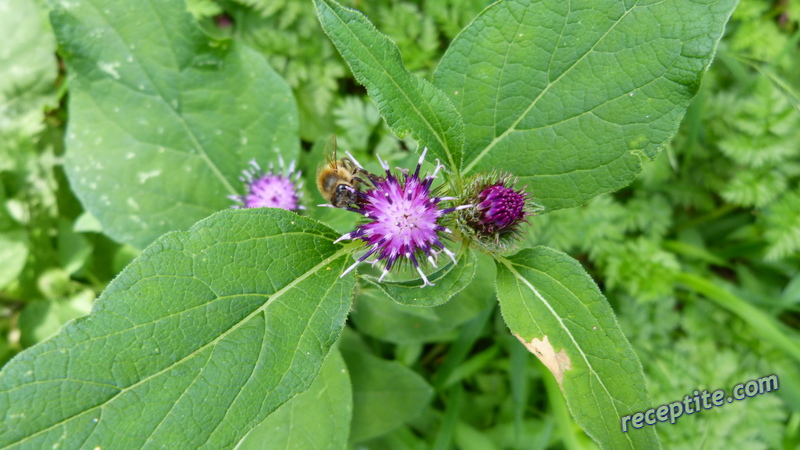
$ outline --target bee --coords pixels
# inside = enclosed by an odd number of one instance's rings
[[[335,207],[344,208],[358,202],[360,194],[359,187],[365,180],[358,175],[363,175],[372,180],[378,179],[377,177],[368,172],[350,157],[344,157],[337,161],[337,154],[336,135],[331,135],[325,147],[326,164],[320,166],[317,172],[317,185],[321,195]]]

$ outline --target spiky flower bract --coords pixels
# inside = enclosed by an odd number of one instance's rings
[[[279,172],[276,172],[272,163],[270,163],[269,170],[264,172],[255,160],[250,161],[250,167],[243,171],[243,176],[239,178],[245,185],[246,195],[229,195],[230,199],[236,201],[240,205],[234,205],[233,208],[245,208],[268,207],[279,208],[292,211],[300,209],[305,209],[299,202],[301,195],[302,181],[300,181],[301,171],[295,171],[294,162],[290,163],[288,170],[285,170],[283,160],[279,158]]]
[[[523,233],[523,224],[528,224],[528,217],[534,215],[543,208],[532,202],[531,194],[521,189],[516,189],[517,178],[507,173],[478,174],[468,183],[463,196],[458,200],[476,204],[475,208],[461,212],[458,216],[458,222],[460,229],[466,236],[470,237],[475,245],[488,252],[501,252],[511,249]]]
[[[449,256],[455,264],[455,255],[445,247],[440,238],[439,233],[452,233],[452,231],[439,223],[441,217],[454,211],[470,208],[472,204],[444,208],[440,208],[441,202],[454,200],[454,198],[436,196],[431,186],[442,166],[438,162],[433,174],[420,178],[419,172],[428,148],[422,153],[415,171],[410,176],[407,170],[402,172],[402,179],[392,174],[387,163],[379,159],[386,173],[385,177],[369,176],[372,187],[363,192],[359,192],[357,203],[346,209],[362,214],[368,221],[357,226],[356,230],[342,236],[337,242],[347,239],[360,239],[367,243],[368,251],[342,274],[343,276],[374,254],[378,255],[371,263],[383,262],[383,272],[379,280],[383,279],[398,262],[407,261],[412,264],[423,280],[423,286],[434,285],[427,278],[419,264],[427,259],[435,268],[437,255],[442,252]]]

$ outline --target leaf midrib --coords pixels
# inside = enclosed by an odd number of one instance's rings
[[[553,308],[549,302],[542,296],[536,288],[513,267],[515,263],[499,255],[498,259],[512,274],[516,278],[522,281],[526,286],[547,308],[567,335],[579,353],[590,373],[598,382],[609,399],[616,417],[622,417],[619,412],[615,403],[617,400],[609,391],[602,379],[594,369],[587,356],[559,315]],[[548,278],[562,287],[574,297],[576,297],[579,304],[583,304],[571,290],[558,280],[546,273],[531,267],[518,264],[520,266],[538,273]],[[629,435],[625,432],[625,437],[630,444],[631,448],[635,447]],[[529,307],[525,309],[530,313]],[[609,431],[613,429],[606,426]],[[606,417],[602,413],[600,417]]]
[[[384,67],[371,51],[371,48],[363,43],[357,35],[347,26],[345,21],[329,6],[325,0],[318,0],[330,11],[332,15],[336,17],[342,25],[354,38],[362,47],[366,49],[366,52],[377,65],[387,76],[391,82],[405,99],[407,104],[413,109],[422,120],[442,147],[446,154],[452,171],[457,172],[458,168],[455,164],[452,154],[445,138],[444,142],[436,130],[408,96],[403,88],[397,83],[392,75]],[[403,66],[402,70],[411,82],[413,87],[413,76]],[[421,92],[418,91],[422,99],[425,100]],[[443,129],[441,134],[446,134]],[[394,45],[391,41],[389,45]],[[434,114],[438,120],[438,115]]]
[[[74,418],[98,407],[102,412],[103,407],[123,394],[132,390],[153,378],[165,373],[209,347],[214,345],[246,323],[256,315],[263,312],[275,299],[279,298],[293,287],[315,274],[323,267],[342,256],[350,253],[352,249],[344,246],[336,252],[295,279],[279,290],[272,294],[266,302],[217,337],[161,370],[149,375],[126,387],[122,388],[115,394],[98,404],[77,412],[68,418],[59,421],[49,426],[10,444],[21,444],[68,422]]]
[[[173,112],[185,133],[197,150],[200,157],[209,167],[214,174],[228,191],[232,195],[236,195],[238,192],[230,183],[218,167],[211,159],[205,149],[200,143],[196,135],[185,119],[183,115],[173,108],[172,104],[168,102],[149,72],[141,63],[138,57],[134,57],[133,60],[140,68],[152,86],[156,91],[162,102],[167,106],[167,110]],[[106,24],[118,37],[123,44],[129,44],[124,38],[106,17],[106,15],[90,1],[87,3],[97,12],[98,16],[103,18]],[[166,26],[158,13],[149,0],[150,9],[154,11],[162,30],[166,30]],[[171,44],[168,49],[175,55],[174,48]],[[185,152],[181,152],[188,156]]]
[[[496,145],[512,132],[517,131],[516,127],[527,115],[547,92],[568,74],[596,48],[605,38],[632,10],[636,8],[640,0],[637,0],[635,4],[628,9],[606,31],[603,35],[598,38],[586,52],[577,59],[553,81],[550,81],[548,76],[548,83],[531,103],[508,128],[500,135],[494,138],[463,170],[464,174],[469,173],[481,159],[487,155],[495,145]],[[567,14],[568,19],[572,11]]]
[[[202,446],[206,446],[230,412],[232,407],[247,385],[252,379],[258,367],[257,363],[260,359],[260,355],[264,352],[266,339],[269,328],[266,324],[268,322],[265,314],[265,320],[264,335],[261,346],[259,350],[259,356],[252,368],[248,380],[244,382],[234,398],[229,403],[224,415],[217,423],[212,431],[208,435]],[[288,365],[289,369],[293,366],[298,355],[297,347],[295,347],[290,361]],[[303,330],[299,336],[304,336],[306,333],[312,320],[304,322]],[[325,293],[322,298],[327,297],[336,284],[332,283],[327,286]],[[313,312],[310,317],[314,317],[321,309],[322,303],[318,302]],[[276,385],[280,386],[290,371],[287,371],[282,374]],[[242,436],[236,436],[241,440]],[[320,375],[318,371],[317,376]]]
[[[151,321],[134,324],[128,328],[105,334],[82,341],[82,344],[90,343],[102,339],[106,339],[136,330],[140,328],[156,324],[164,320],[185,314],[194,310],[206,307],[210,303],[229,298],[237,298],[253,296],[266,296],[268,297],[276,295],[280,290],[271,294],[267,294],[248,292],[243,292],[221,295],[214,290],[208,283],[194,276],[173,274],[159,274],[148,278],[166,278],[189,279],[195,280],[203,284],[208,290],[208,292],[214,295],[214,299],[202,304],[198,304],[182,310],[169,314],[161,316]],[[288,235],[306,235],[314,237],[325,237],[306,231],[299,231],[295,232],[284,232],[279,235],[251,237],[235,243],[239,244],[254,240],[266,240],[276,238],[284,238]],[[39,354],[40,357],[59,351],[60,349],[54,348]],[[16,386],[6,390],[0,390],[0,394],[6,394],[22,387]],[[26,385],[49,382],[54,380],[43,380],[30,382]],[[104,312],[108,314],[113,314],[124,319],[113,311],[105,310]],[[223,241],[219,241],[218,244],[230,244],[234,242]],[[106,385],[115,389],[119,389],[119,386]],[[84,380],[73,379],[73,381],[80,382]],[[146,280],[142,278],[137,281],[139,282]],[[113,295],[117,295],[119,291],[113,293]],[[61,378],[60,380],[70,380]],[[85,381],[87,384],[91,381]]]

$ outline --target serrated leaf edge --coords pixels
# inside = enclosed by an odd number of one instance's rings
[[[444,138],[428,120],[426,116],[421,112],[406,94],[405,90],[398,84],[393,76],[387,76],[417,114],[421,118],[447,155],[450,168],[454,173],[458,174],[463,163],[463,155],[457,165],[453,153]],[[407,70],[401,60],[401,67],[422,97],[426,87],[441,94],[438,98],[447,104],[457,116],[463,128],[463,120],[448,96],[432,83],[414,75]],[[336,13],[328,4],[328,0],[314,0],[315,4],[324,6],[343,26],[354,38],[358,42],[367,47],[346,25],[345,20]],[[396,44],[387,36],[380,32],[370,21],[366,20],[367,24],[390,43],[399,54]],[[408,133],[415,134],[413,130],[402,128],[398,124],[390,125],[392,129],[401,128],[397,131],[403,134]],[[351,62],[343,58],[354,75],[360,81],[360,76],[355,74]],[[372,53],[367,53],[379,66],[383,66],[382,61],[377,60]],[[318,19],[322,24],[322,10],[318,5],[317,10]],[[358,14],[364,14],[356,10],[352,10]],[[342,8],[351,9],[340,5]],[[446,131],[442,129],[442,135]],[[390,75],[387,71],[383,73]],[[463,135],[462,137],[462,148],[463,146]],[[322,29],[328,34],[327,30]]]

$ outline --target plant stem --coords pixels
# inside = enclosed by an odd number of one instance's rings
[[[777,347],[783,350],[800,363],[800,344],[782,329],[780,322],[744,300],[728,291],[712,281],[694,274],[682,272],[675,275],[675,280],[702,295],[741,318],[746,323],[751,326],[754,332]]]

